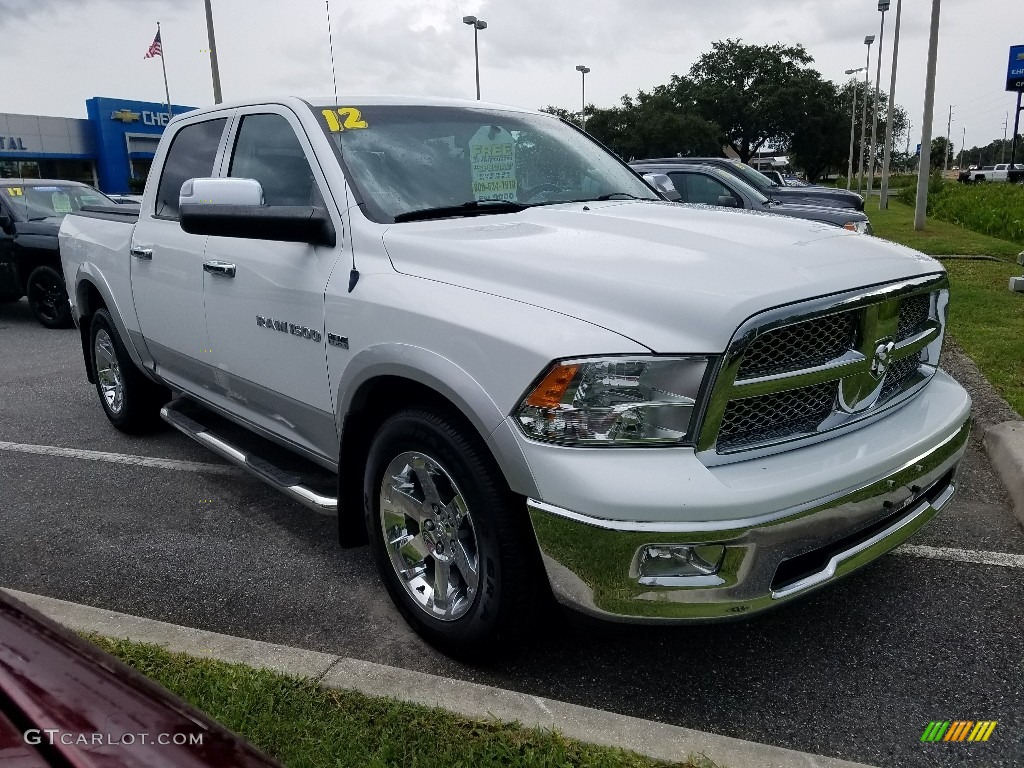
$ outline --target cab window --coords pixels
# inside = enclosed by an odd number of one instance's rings
[[[212,177],[213,167],[222,134],[227,121],[226,117],[187,125],[180,130],[173,139],[165,161],[158,189],[155,210],[155,215],[162,218],[177,219],[179,198],[182,184],[188,179]]]
[[[277,114],[255,114],[244,116],[239,127],[229,171],[231,177],[254,179],[262,185],[266,205],[291,206],[321,205],[313,173],[300,143],[287,119]]]

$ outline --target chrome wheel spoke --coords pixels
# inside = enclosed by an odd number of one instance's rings
[[[441,500],[435,482],[423,458],[418,456],[414,461],[413,466],[413,471],[419,484],[424,496],[424,500],[427,505],[441,505]]]
[[[123,380],[111,338],[106,330],[101,330],[97,333],[94,345],[94,355],[96,362],[96,374],[102,396],[109,410],[115,414],[119,413],[123,406],[124,398],[124,387]]]
[[[390,507],[394,510],[415,521],[420,526],[429,515],[429,507],[424,508],[424,504],[412,495],[412,486],[402,481],[401,477],[394,477],[390,486],[387,500]]]
[[[465,583],[467,590],[470,596],[475,593],[478,582],[478,565],[475,556],[471,556],[467,551],[463,542],[456,539],[453,543],[454,548],[453,561],[462,579]]]
[[[447,617],[452,611],[453,606],[450,602],[449,598],[450,584],[450,563],[435,561],[434,568],[433,593],[432,598],[433,607],[435,613],[441,613]]]
[[[407,572],[423,566],[427,558],[431,556],[430,549],[420,534],[412,535],[407,534],[390,543],[393,548],[408,567]]]

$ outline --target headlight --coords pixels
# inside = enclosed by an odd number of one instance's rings
[[[845,224],[843,228],[848,230],[857,232],[861,234],[865,234],[869,235],[873,234],[873,230],[869,221],[850,221]]]
[[[676,445],[692,442],[693,419],[698,396],[709,364],[708,357],[664,358],[610,358],[569,360],[554,364],[523,400],[514,415],[527,437],[567,445],[609,447],[660,445]]]

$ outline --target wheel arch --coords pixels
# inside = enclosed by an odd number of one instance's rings
[[[517,493],[529,493],[533,484],[532,477],[522,455],[499,450],[490,439],[491,435],[504,421],[506,416],[478,382],[453,362],[425,349],[396,345],[405,348],[391,351],[400,354],[400,359],[389,355],[383,360],[383,350],[369,350],[356,356],[346,368],[336,399],[338,411],[337,422],[340,428],[339,475],[339,540],[343,546],[357,546],[365,542],[365,528],[362,522],[362,481],[371,440],[386,419],[400,410],[418,406],[439,410],[459,420],[481,440],[508,485]],[[375,358],[371,364],[359,365],[362,355]]]

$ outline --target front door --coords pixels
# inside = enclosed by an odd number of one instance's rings
[[[141,330],[160,374],[171,383],[190,391],[198,391],[208,385],[211,358],[203,305],[203,260],[207,237],[185,233],[178,222],[178,202],[181,185],[187,179],[214,176],[228,119],[222,117],[185,124],[174,135],[163,166],[155,200],[143,208],[130,245],[130,261],[132,292]]]
[[[214,395],[257,425],[327,459],[336,461],[338,445],[327,368],[327,343],[324,314],[326,285],[342,250],[343,234],[340,214],[320,191],[327,187],[308,140],[296,116],[284,107],[263,106],[240,110],[230,142],[232,149],[226,175],[260,181],[266,205],[327,207],[335,223],[338,244],[332,248],[306,244],[210,236],[204,260],[211,270],[204,274],[206,318],[215,370]],[[233,266],[233,277],[223,272],[226,265]]]

